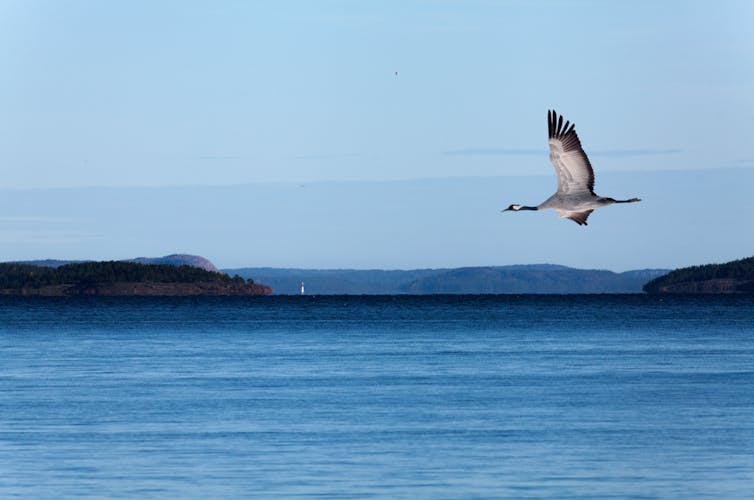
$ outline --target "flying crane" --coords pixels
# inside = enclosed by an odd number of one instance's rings
[[[594,171],[575,131],[575,126],[567,121],[563,125],[563,117],[558,115],[554,110],[548,110],[548,127],[550,159],[555,169],[558,180],[557,192],[537,206],[529,206],[513,204],[501,211],[517,211],[555,209],[558,213],[559,217],[571,219],[580,225],[587,225],[587,218],[595,209],[618,203],[630,203],[642,201],[637,198],[622,200],[599,196],[594,191]]]

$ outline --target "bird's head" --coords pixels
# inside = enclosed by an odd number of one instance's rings
[[[511,204],[509,207],[503,210],[501,210],[501,212],[508,211],[518,211],[521,209],[522,205],[516,204]]]

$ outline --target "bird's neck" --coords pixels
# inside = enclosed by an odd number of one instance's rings
[[[534,211],[538,210],[538,207],[525,206],[521,206],[517,209],[518,211],[529,210]]]

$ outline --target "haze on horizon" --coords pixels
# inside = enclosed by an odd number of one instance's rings
[[[744,1],[651,3],[541,2],[198,2],[1,1],[0,8],[0,61],[5,69],[0,85],[0,260],[47,258],[110,259],[182,252],[206,256],[221,267],[403,268],[548,263],[618,270],[720,262],[753,254],[754,142],[749,138],[754,124],[754,4]],[[596,172],[596,191],[616,197],[637,195],[643,203],[596,211],[585,229],[546,211],[531,217],[498,213],[510,203],[539,203],[553,192],[556,178],[547,157],[546,110],[553,107],[575,124]]]

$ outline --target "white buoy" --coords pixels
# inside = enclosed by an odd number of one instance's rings
[[[301,295],[304,295],[305,294],[305,290],[304,283],[302,280],[301,285]]]

